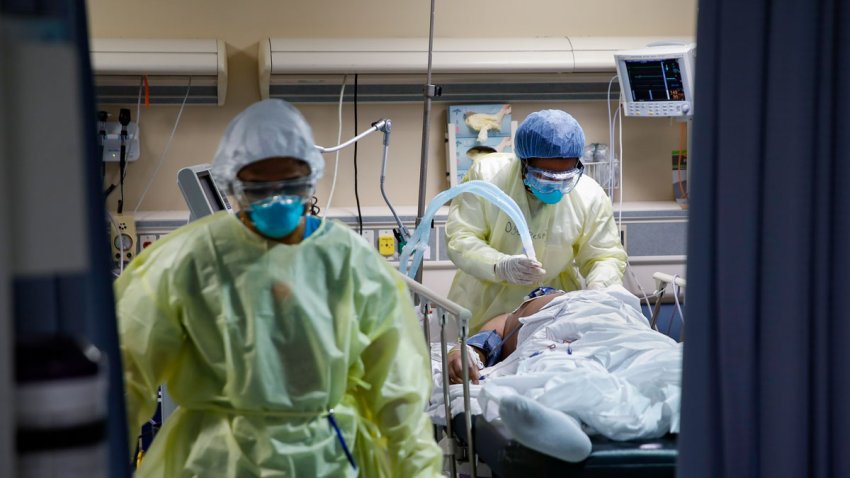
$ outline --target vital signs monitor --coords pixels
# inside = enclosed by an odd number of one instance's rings
[[[615,58],[625,116],[666,117],[689,117],[693,115],[694,83],[694,69],[696,53],[696,45],[692,43],[685,45],[662,45],[633,50],[619,51],[615,53]]]

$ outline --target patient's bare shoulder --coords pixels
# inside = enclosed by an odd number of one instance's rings
[[[482,326],[479,332],[483,332],[493,330],[501,337],[505,337],[505,326],[506,320],[509,316],[509,314],[501,314],[494,317]]]
[[[514,312],[507,314],[501,314],[494,317],[482,326],[479,332],[494,331],[503,339],[502,348],[500,356],[501,361],[515,351],[517,344],[518,334],[516,333],[522,325],[519,318],[533,315],[555,298],[563,294],[563,292],[559,291],[549,293],[545,295],[526,301]]]
[[[564,294],[565,293],[560,291],[547,294],[543,296],[532,299],[522,305],[517,312],[517,317],[527,317],[536,313],[546,305],[556,298]]]

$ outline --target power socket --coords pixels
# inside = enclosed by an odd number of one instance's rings
[[[627,251],[627,226],[624,224],[620,224],[619,226],[621,243],[623,247],[623,249]]]
[[[117,263],[121,261],[128,263],[136,256],[136,229],[134,219],[132,215],[126,214],[124,215],[113,215],[114,222],[110,221],[111,236],[112,260]]]
[[[363,229],[361,236],[366,242],[369,246],[369,247],[374,249],[376,247],[375,238],[375,231],[370,229]]]
[[[159,237],[155,234],[139,234],[139,240],[140,250],[143,250],[153,244]]]

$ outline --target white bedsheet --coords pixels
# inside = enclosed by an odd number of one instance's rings
[[[605,289],[570,292],[553,300],[539,312],[521,320],[524,324],[519,333],[517,351],[500,364],[483,370],[481,385],[471,387],[473,413],[481,414],[489,421],[498,420],[498,404],[503,397],[513,394],[525,395],[551,408],[565,412],[579,419],[589,434],[597,433],[617,441],[660,436],[670,432],[679,433],[682,345],[651,329],[640,311],[638,299],[619,285]],[[429,411],[435,423],[445,423],[439,344],[432,348],[432,364],[436,384]],[[463,411],[461,385],[451,385],[450,392],[453,415]]]

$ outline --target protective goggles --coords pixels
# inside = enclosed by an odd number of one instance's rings
[[[576,167],[566,171],[555,171],[533,167],[523,163],[524,180],[524,184],[530,188],[542,194],[547,194],[559,191],[563,194],[569,193],[576,185],[584,171],[584,164],[579,160]]]
[[[316,182],[314,178],[300,178],[293,180],[287,180],[268,182],[249,182],[235,181],[232,186],[233,192],[237,199],[243,206],[266,201],[273,198],[284,197],[303,202],[309,201],[314,192]]]

